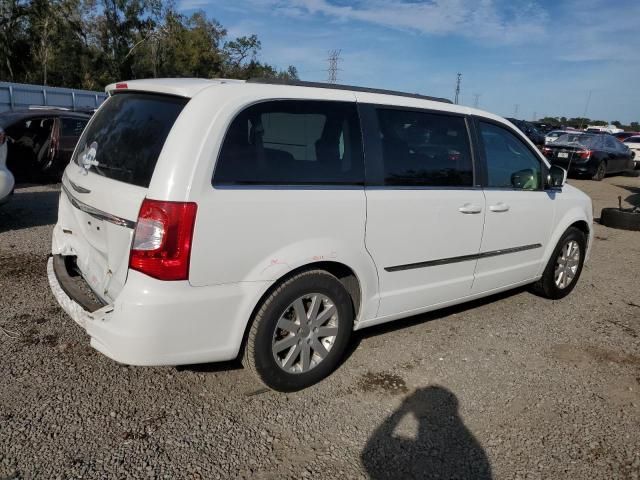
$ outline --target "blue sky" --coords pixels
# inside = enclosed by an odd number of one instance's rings
[[[338,81],[342,83],[400,90],[453,98],[456,74],[462,72],[461,103],[472,106],[478,93],[480,108],[506,116],[526,118],[548,116],[583,116],[590,92],[587,116],[605,120],[640,121],[640,0],[332,0],[178,0],[177,6],[185,15],[201,9],[224,25],[232,37],[256,33],[262,42],[261,60],[283,68],[290,64],[296,65],[302,80],[326,81],[328,50],[342,49]]]

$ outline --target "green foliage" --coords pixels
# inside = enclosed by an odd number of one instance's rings
[[[293,65],[282,71],[258,60],[262,44],[256,35],[229,39],[223,26],[200,11],[188,16],[178,13],[173,3],[160,0],[0,0],[0,80],[102,90],[106,84],[120,80],[155,77],[219,77],[238,78],[265,77],[298,79],[297,72]]]
[[[618,128],[625,129],[623,130],[637,131],[640,126],[637,122],[631,122],[629,126],[624,125],[618,120],[610,122],[602,120],[593,120],[589,118],[583,117],[568,118],[564,117],[548,117],[548,116],[538,120],[538,122],[553,125],[560,127],[585,128],[589,125],[598,126],[605,126],[609,124],[615,125]]]

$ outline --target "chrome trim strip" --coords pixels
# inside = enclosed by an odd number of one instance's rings
[[[436,266],[486,258],[534,249],[541,248],[543,244],[534,244],[498,250],[480,253],[434,260],[390,267],[385,267],[384,270],[388,272],[393,272],[421,268]]]
[[[62,188],[72,205],[76,208],[98,219],[103,220],[116,225],[132,229],[135,229],[136,222],[131,221],[102,211],[84,203],[75,198],[69,191],[63,182]]]
[[[91,190],[85,188],[78,185],[77,185],[73,182],[67,177],[66,178],[67,180],[70,185],[75,191],[79,193],[86,194],[91,193]]]

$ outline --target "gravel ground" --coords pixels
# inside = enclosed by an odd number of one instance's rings
[[[593,254],[574,293],[560,301],[546,301],[521,290],[459,307],[416,317],[357,333],[349,357],[337,372],[317,386],[291,395],[265,391],[236,362],[185,368],[144,368],[120,366],[89,348],[87,336],[61,310],[50,293],[45,272],[52,225],[56,215],[58,186],[20,187],[11,202],[0,209],[0,478],[315,478],[541,478],[638,479],[640,472],[640,232],[619,231],[597,225]],[[603,206],[616,206],[618,194],[631,203],[640,204],[640,178],[611,177],[602,182],[571,181],[593,196],[596,218]]]

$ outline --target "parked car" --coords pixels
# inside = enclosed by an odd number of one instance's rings
[[[564,130],[554,130],[547,133],[546,132],[545,139],[545,145],[546,145],[553,142],[559,137],[568,133],[570,133]]]
[[[229,360],[237,357],[269,387],[285,391],[301,389],[322,379],[338,366],[352,331],[530,284],[542,296],[559,299],[573,290],[592,242],[592,206],[589,197],[565,182],[566,170],[551,166],[528,138],[501,117],[430,97],[361,88],[299,82],[284,84],[185,79],[124,81],[106,88],[111,94],[86,127],[64,175],[48,270],[52,291],[62,307],[90,336],[92,346],[114,360],[132,365],[172,365]]]
[[[602,180],[606,174],[619,173],[634,169],[633,155],[629,148],[609,134],[586,134],[568,134],[560,137],[552,143],[545,146],[542,150],[546,157],[553,165],[557,165],[568,170],[570,174],[590,176],[594,180]]]
[[[9,139],[4,131],[2,127],[0,127],[0,204],[5,203],[13,192],[15,182],[13,174],[6,166],[7,150]]]
[[[543,146],[545,143],[545,135],[536,129],[537,128],[530,123],[526,121],[512,118],[506,118],[519,129],[537,146]]]
[[[640,169],[640,135],[630,137],[626,138],[623,142],[631,151],[633,155],[634,165],[635,170]]]
[[[605,126],[598,126],[600,125],[593,126],[589,125],[583,130],[588,133],[605,133],[614,134],[623,133],[623,130],[614,125],[610,124]]]
[[[89,114],[61,109],[47,108],[35,108],[28,110],[0,113],[0,125],[14,141],[9,146],[7,160],[7,165],[14,175],[17,182],[48,180],[59,180],[63,170],[69,161],[78,139],[84,128],[90,118]]]
[[[640,132],[620,132],[613,135],[613,136],[620,141],[623,141],[628,138],[634,136],[640,136]]]

